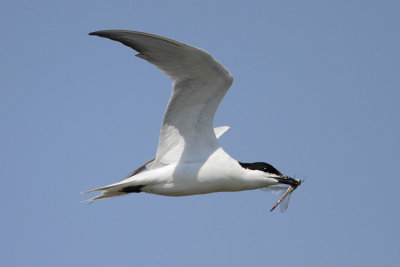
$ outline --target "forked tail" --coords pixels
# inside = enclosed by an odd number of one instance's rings
[[[84,192],[81,193],[84,194],[95,192],[101,192],[101,194],[90,199],[88,199],[81,202],[92,202],[96,200],[107,198],[115,197],[125,195],[131,193],[140,193],[143,186],[144,185],[127,185],[123,183],[119,183],[111,185],[104,187],[95,189]]]

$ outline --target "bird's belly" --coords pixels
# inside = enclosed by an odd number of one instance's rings
[[[217,192],[228,192],[248,190],[256,189],[261,188],[266,186],[260,183],[249,183],[233,181],[228,181],[225,179],[212,179],[214,180],[200,181],[196,180],[190,181],[178,181],[167,183],[147,185],[142,188],[142,192],[167,196],[184,196],[201,194],[205,194]]]
[[[157,171],[157,169],[149,172],[152,178],[148,179],[141,191],[154,194],[169,196],[181,196],[212,193],[215,192],[230,192],[257,189],[270,185],[267,179],[261,178],[256,179],[247,177],[243,174],[242,169],[236,161],[225,155],[222,150],[222,155],[216,153],[209,157],[207,162],[202,162],[190,164],[181,164],[173,168],[171,172]],[[154,178],[159,177],[164,174],[168,174],[163,178]]]
[[[221,191],[216,188],[211,186],[198,183],[165,183],[167,184],[162,184],[148,185],[142,188],[142,192],[167,196],[184,196],[191,195],[204,194]]]

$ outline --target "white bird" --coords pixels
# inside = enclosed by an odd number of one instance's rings
[[[105,30],[91,33],[90,34],[115,40],[137,51],[137,56],[151,63],[171,78],[173,82],[173,91],[163,119],[156,156],[123,180],[113,184],[85,192],[101,192],[101,194],[87,201],[92,201],[100,199],[141,192],[169,196],[182,196],[220,192],[227,192],[258,189],[283,184],[294,190],[302,181],[282,174],[273,166],[265,162],[247,163],[239,162],[226,153],[220,145],[217,138],[229,129],[228,126],[213,128],[213,119],[218,106],[231,85],[233,78],[229,71],[204,50],[166,38],[147,33],[123,30]]]

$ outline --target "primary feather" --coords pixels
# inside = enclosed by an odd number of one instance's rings
[[[205,159],[219,147],[218,142],[213,130],[213,119],[218,106],[232,83],[233,79],[231,74],[222,65],[206,52],[198,48],[166,38],[142,32],[119,30],[106,30],[94,32],[89,34],[108,38],[122,43],[139,52],[138,56],[154,65],[168,75],[173,80],[173,91],[164,116],[156,156],[151,168],[155,168],[179,162],[191,162]]]

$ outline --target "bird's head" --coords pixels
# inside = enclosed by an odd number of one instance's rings
[[[267,177],[266,178],[271,180],[271,185],[285,184],[290,186],[294,188],[294,189],[298,187],[301,183],[302,181],[299,179],[295,179],[288,176],[284,175],[280,172],[274,167],[270,164],[264,162],[246,163],[239,162],[239,163],[243,168],[251,170],[255,170],[263,172],[263,176]]]

